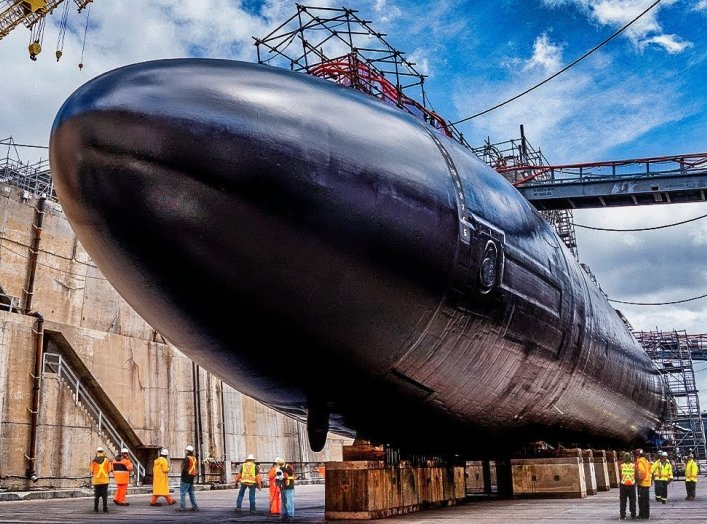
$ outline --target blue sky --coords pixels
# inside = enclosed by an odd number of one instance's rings
[[[458,127],[471,144],[481,144],[486,137],[497,142],[517,137],[522,123],[529,139],[554,164],[707,152],[707,0],[663,0],[631,28],[568,71],[525,97]],[[437,112],[453,122],[492,106],[532,86],[588,51],[652,4],[654,0],[500,0],[419,2],[396,0],[352,0],[348,2],[316,2],[311,5],[355,8],[428,75],[427,92]],[[53,59],[60,12],[48,18],[43,52],[34,63],[27,58],[28,30],[21,26],[0,42],[0,138],[12,135],[21,143],[46,144],[53,118],[64,99],[81,84],[100,73],[122,65],[150,59],[196,56],[256,61],[252,36],[264,36],[296,11],[291,1],[155,0],[137,3],[96,0],[91,7],[83,70],[79,71],[85,19],[72,9],[62,60]],[[707,293],[707,221],[702,220],[681,226],[646,233],[606,233],[577,230],[580,259],[592,268],[606,294],[615,299],[642,302],[673,301]],[[632,228],[668,224],[707,213],[706,203],[574,212],[577,223],[610,228]],[[636,329],[686,330],[690,333],[707,333],[707,299],[667,307],[627,306],[621,308]],[[21,154],[30,161],[42,152],[23,150]]]

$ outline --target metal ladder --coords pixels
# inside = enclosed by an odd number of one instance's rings
[[[90,394],[82,385],[80,380],[70,367],[62,355],[53,353],[44,353],[43,360],[43,372],[56,374],[69,388],[72,392],[75,403],[81,406],[96,423],[98,433],[108,439],[118,450],[125,448],[129,450],[129,456],[135,468],[135,485],[139,485],[140,479],[144,478],[146,472],[144,467],[137,459],[136,454],[127,447],[119,433],[104,414]]]

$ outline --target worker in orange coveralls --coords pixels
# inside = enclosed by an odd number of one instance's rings
[[[113,474],[117,489],[113,501],[114,503],[121,506],[126,506],[130,504],[126,500],[127,487],[130,481],[130,475],[134,468],[133,464],[129,457],[129,452],[127,448],[122,448],[120,454],[118,454],[112,462]]]
[[[270,502],[270,515],[280,515],[281,511],[281,498],[280,487],[277,485],[276,480],[277,473],[280,468],[280,462],[284,463],[283,459],[278,456],[268,473],[269,492]]]
[[[161,506],[162,504],[157,501],[160,496],[164,497],[168,505],[172,505],[176,502],[169,494],[169,488],[168,473],[170,469],[169,463],[167,458],[169,455],[169,451],[163,448],[160,453],[160,457],[154,461],[153,468],[153,493],[150,502],[150,506]]]

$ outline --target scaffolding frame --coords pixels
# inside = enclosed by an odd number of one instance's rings
[[[463,136],[453,125],[445,120],[432,108],[425,91],[425,80],[427,76],[417,71],[415,63],[405,58],[405,53],[393,47],[386,39],[387,34],[378,32],[370,25],[372,21],[359,18],[357,10],[348,8],[319,7],[296,4],[297,12],[263,38],[253,37],[257,51],[258,64],[275,65],[322,78],[365,93],[397,107],[420,119],[439,132],[470,148]]]
[[[494,143],[488,137],[483,146],[470,148],[475,154],[491,167],[500,173],[515,186],[519,179],[522,180],[537,172],[539,167],[550,165],[540,149],[534,149],[525,136],[523,124],[520,128],[520,138]],[[540,210],[541,215],[553,228],[573,255],[578,259],[578,252],[572,209]],[[539,178],[551,176],[547,171],[537,177]]]
[[[5,139],[0,139],[0,146],[7,146],[5,157],[0,157],[0,182],[17,187],[24,191],[24,198],[41,197],[57,201],[48,159],[44,159],[33,163],[24,163],[19,157],[17,150],[21,145],[17,144],[11,136]],[[10,155],[14,152],[14,156]]]
[[[669,404],[666,418],[658,432],[660,437],[659,450],[666,451],[680,463],[685,463],[688,453],[694,453],[696,459],[704,465],[707,461],[707,446],[693,364],[693,360],[704,360],[707,352],[707,337],[703,335],[689,335],[684,331],[673,330],[669,332],[658,331],[634,332],[635,337],[658,366],[669,394]]]

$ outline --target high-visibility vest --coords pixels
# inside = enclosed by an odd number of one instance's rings
[[[636,462],[636,468],[638,484],[641,487],[650,487],[652,480],[652,468],[650,462],[644,457],[640,457]]]
[[[699,470],[698,464],[693,459],[689,459],[685,467],[685,482],[697,482],[697,477]]]
[[[653,466],[653,475],[655,480],[667,481],[673,478],[672,465],[667,460],[664,464],[662,461],[657,461]]]
[[[621,484],[628,486],[633,486],[635,483],[635,467],[633,463],[621,463]]]
[[[197,472],[196,463],[197,462],[195,457],[190,455],[186,457],[188,462],[187,469],[187,474],[191,476],[196,476]]]
[[[241,467],[241,473],[240,482],[244,484],[257,484],[256,470],[256,466],[255,462],[248,461],[243,463]]]
[[[112,465],[115,483],[118,485],[128,484],[130,480],[130,473],[134,468],[132,463],[128,457],[124,455],[120,460],[116,459],[113,460]]]
[[[91,461],[92,485],[98,485],[109,484],[109,474],[111,470],[111,464],[107,457],[103,456],[97,456]]]

